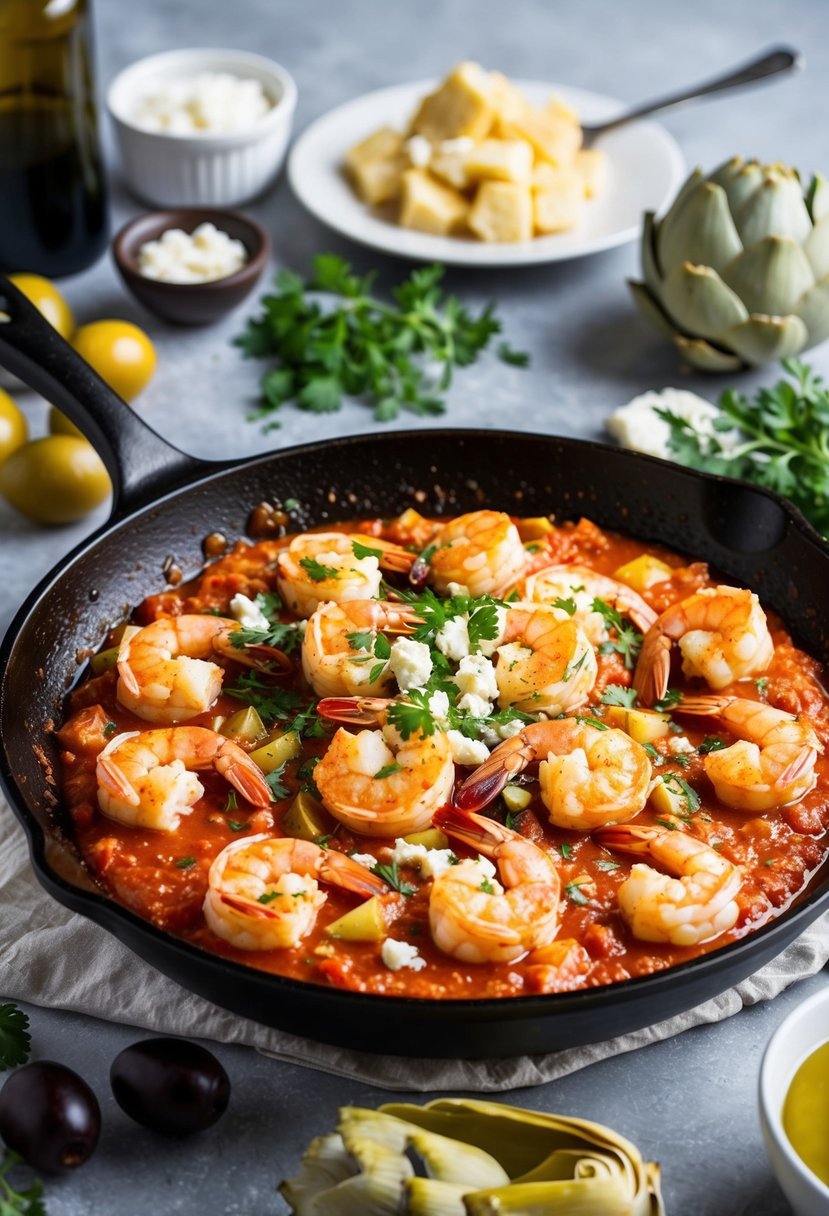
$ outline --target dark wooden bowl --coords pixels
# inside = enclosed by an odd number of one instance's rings
[[[113,239],[112,248],[113,259],[125,285],[142,305],[161,318],[175,324],[196,326],[214,323],[244,300],[261,276],[270,255],[270,238],[260,224],[241,213],[222,209],[173,208],[145,213],[128,222]],[[248,262],[232,275],[203,283],[185,284],[165,282],[146,277],[138,269],[138,251],[146,242],[157,239],[167,230],[177,227],[190,234],[203,222],[210,222],[233,238],[241,241],[248,253]]]

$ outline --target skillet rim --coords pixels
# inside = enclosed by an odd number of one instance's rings
[[[510,1022],[537,1012],[551,1018],[558,1012],[576,1013],[582,1008],[611,1004],[617,995],[620,1006],[650,991],[657,995],[664,987],[682,988],[682,980],[728,969],[734,955],[758,953],[761,945],[771,946],[777,937],[795,938],[792,928],[803,920],[803,929],[829,907],[829,862],[825,859],[810,878],[809,885],[816,883],[821,870],[827,868],[826,879],[757,930],[703,955],[656,972],[586,989],[495,998],[431,998],[363,993],[305,981],[254,968],[202,948],[161,929],[101,891],[80,888],[58,874],[46,859],[47,834],[35,816],[11,770],[5,744],[0,738],[0,785],[5,789],[11,808],[26,833],[30,861],[40,884],[63,905],[83,914],[127,945],[107,922],[124,920],[132,930],[148,936],[163,947],[227,976],[231,981],[239,975],[261,977],[276,993],[281,989],[335,1003],[345,998],[354,1007],[366,1005],[383,1009],[420,1010],[437,1015],[442,1008],[454,1013],[480,1011],[482,1022],[488,1013],[502,1012]],[[322,449],[405,443],[408,439],[435,437],[443,441],[473,437],[487,442],[512,441],[552,443],[630,459],[635,465],[651,465],[699,481],[731,487],[772,501],[823,559],[829,559],[829,545],[791,502],[769,489],[734,478],[712,474],[599,441],[537,432],[468,427],[409,429],[334,437],[279,449],[258,456],[208,464],[194,460],[194,477],[126,514],[114,507],[111,517],[75,547],[40,579],[13,617],[0,644],[0,703],[5,699],[7,666],[21,629],[43,599],[77,560],[148,512],[157,512],[188,492],[228,475],[283,458],[309,456]],[[51,838],[60,845],[71,844],[56,833]],[[143,962],[164,974],[169,974],[142,957]]]

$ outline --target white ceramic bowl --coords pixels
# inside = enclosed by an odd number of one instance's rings
[[[276,62],[252,53],[231,50],[189,49],[162,53],[138,61],[120,73],[108,88],[107,105],[116,133],[124,176],[131,191],[140,199],[156,206],[238,206],[258,196],[273,182],[283,162],[290,134],[297,93],[295,84],[289,73]],[[177,78],[193,76],[205,72],[220,72],[258,80],[273,105],[266,115],[247,130],[218,134],[181,134],[143,130],[133,119],[138,104],[150,87]]]
[[[782,1123],[782,1111],[786,1094],[797,1069],[810,1054],[829,1039],[829,987],[806,1000],[785,1018],[772,1037],[765,1051],[760,1071],[759,1094],[760,1117],[764,1141],[779,1184],[797,1216],[829,1216],[829,1188],[810,1171],[789,1142]]]

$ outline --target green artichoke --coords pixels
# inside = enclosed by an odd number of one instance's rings
[[[643,282],[629,282],[642,315],[673,341],[687,363],[702,371],[729,372],[795,355],[829,338],[829,182],[821,176],[814,177],[805,195],[797,171],[780,164],[766,165],[734,157],[706,178],[699,169],[688,178],[665,217],[657,221],[652,212],[645,215],[642,243]]]

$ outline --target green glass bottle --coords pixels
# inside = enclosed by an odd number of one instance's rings
[[[105,249],[108,236],[107,193],[98,134],[91,41],[91,22],[87,0],[0,0],[0,271],[27,271],[54,277],[76,273],[93,263]]]

